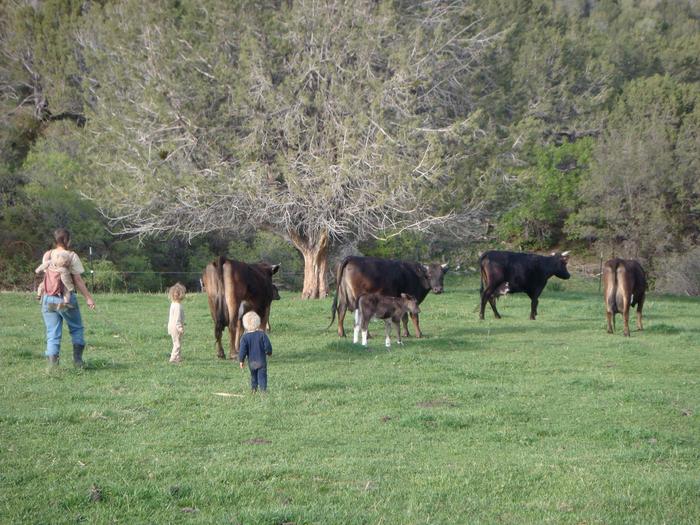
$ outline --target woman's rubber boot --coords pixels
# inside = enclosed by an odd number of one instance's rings
[[[75,344],[73,346],[73,358],[74,366],[78,368],[84,368],[84,363],[82,359],[82,356],[85,345]]]

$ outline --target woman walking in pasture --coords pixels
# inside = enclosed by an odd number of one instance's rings
[[[50,366],[55,366],[59,364],[60,346],[64,320],[68,326],[73,346],[73,356],[74,366],[83,367],[82,355],[85,347],[84,328],[76,293],[70,290],[69,299],[70,308],[59,308],[64,302],[64,290],[60,274],[47,269],[44,273],[43,292],[41,299],[41,309],[46,331],[46,356]],[[81,276],[85,271],[79,256],[69,249],[71,240],[69,231],[63,227],[54,231],[54,248],[46,252],[42,259],[42,264],[58,257],[68,259],[68,268],[72,278],[75,289],[83,295],[90,309],[95,309],[95,302]]]

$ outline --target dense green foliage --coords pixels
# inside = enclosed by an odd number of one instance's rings
[[[170,343],[166,330],[168,303],[165,294],[96,294],[97,310],[84,312],[87,330],[86,370],[73,370],[66,338],[59,371],[46,374],[39,307],[29,294],[2,293],[3,343],[0,347],[0,513],[3,523],[162,523],[321,524],[516,523],[611,524],[656,523],[693,524],[700,522],[700,451],[697,340],[700,306],[697,300],[651,294],[645,306],[645,331],[626,337],[606,334],[602,297],[596,292],[597,281],[584,282],[576,276],[542,295],[538,321],[528,321],[529,299],[519,294],[498,302],[504,319],[477,321],[478,280],[463,281],[448,275],[445,294],[425,299],[421,321],[426,337],[385,352],[381,336],[370,340],[370,353],[327,331],[331,300],[308,302],[286,292],[272,307],[270,389],[267,397],[248,394],[248,372],[215,357],[212,324],[203,294],[189,294],[184,303],[188,323],[181,366],[167,365]],[[372,332],[380,335],[383,325],[374,322]]]
[[[263,235],[255,224],[197,237],[192,243],[162,235],[141,242],[113,237],[114,219],[125,202],[156,212],[194,182],[195,173],[233,172],[246,166],[263,184],[286,185],[290,202],[314,189],[318,196],[289,212],[296,226],[339,220],[338,203],[357,201],[353,180],[371,176],[403,186],[406,173],[418,154],[426,181],[415,187],[436,212],[480,210],[481,226],[468,235],[491,247],[497,240],[517,249],[575,248],[577,256],[614,254],[639,258],[656,278],[673,261],[676,267],[688,267],[700,241],[700,88],[700,11],[693,1],[563,0],[357,3],[356,10],[339,10],[333,26],[332,1],[316,11],[299,2],[133,1],[0,0],[0,20],[0,287],[27,287],[31,280],[31,269],[58,224],[70,227],[83,256],[91,245],[97,258],[122,276],[106,289],[156,289],[178,278],[194,286],[203,262],[225,252],[231,241],[259,247],[247,254],[271,252],[297,238],[288,226],[265,229],[286,237],[277,241]],[[409,231],[397,240],[376,241],[361,228],[335,239],[334,249],[359,240],[365,252],[394,257],[418,256],[462,260],[480,248],[465,247],[464,231],[452,226],[429,236]],[[463,26],[466,48],[451,43],[447,53],[465,68],[445,75],[453,63],[431,52],[430,44]],[[443,27],[434,17],[446,4],[459,5],[459,16]],[[658,280],[668,290],[694,294],[700,283]],[[248,191],[226,176],[212,181],[222,194]],[[309,34],[331,35],[322,55]],[[415,56],[436,57],[419,70],[411,69]],[[297,255],[286,284],[299,285]],[[361,132],[368,121],[377,121],[370,139]],[[187,216],[185,205],[170,226],[177,238],[177,220]],[[300,213],[319,204],[324,213]],[[189,193],[184,201],[188,206],[201,195]],[[336,165],[354,175],[343,180]],[[408,33],[420,19],[422,31]],[[347,159],[338,162],[339,143]]]

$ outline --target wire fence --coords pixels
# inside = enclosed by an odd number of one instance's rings
[[[109,292],[165,292],[167,288],[176,282],[183,282],[189,292],[205,292],[204,285],[202,278],[202,272],[196,271],[104,271],[88,269],[83,276],[91,290]],[[574,280],[585,281],[589,286],[596,283],[600,292],[602,281],[602,261],[599,265],[582,265],[569,268]],[[303,272],[288,272],[274,275],[273,281],[279,289],[289,291],[300,291]],[[449,270],[450,277],[458,276],[464,278],[479,278],[479,271],[473,267],[458,267]],[[335,272],[327,272],[327,282],[330,290],[335,290]],[[556,280],[552,283],[555,288],[564,286]]]

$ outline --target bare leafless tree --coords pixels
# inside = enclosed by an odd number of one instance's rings
[[[474,102],[465,84],[483,49],[497,37],[480,33],[480,21],[471,10],[471,2],[425,1],[401,10],[382,3],[304,0],[284,3],[275,9],[247,5],[245,9],[224,8],[219,2],[204,2],[188,19],[177,24],[163,14],[164,6],[129,2],[107,7],[104,22],[110,30],[86,29],[80,39],[91,58],[92,86],[96,110],[90,116],[88,151],[100,176],[86,183],[86,194],[100,202],[120,231],[139,235],[172,234],[192,236],[216,230],[269,229],[287,237],[303,255],[305,263],[303,297],[312,298],[327,295],[327,255],[330,241],[396,235],[405,230],[428,231],[435,225],[460,220],[460,234],[468,234],[480,211],[478,203],[465,203],[459,215],[444,205],[440,188],[461,153],[448,145],[470,115]]]

